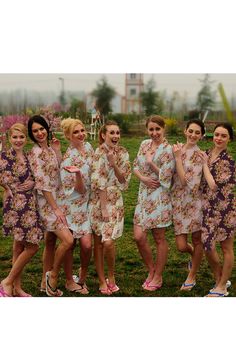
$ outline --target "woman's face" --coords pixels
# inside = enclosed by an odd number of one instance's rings
[[[71,143],[75,145],[75,146],[79,144],[84,142],[86,138],[86,132],[84,127],[80,124],[79,124],[75,126],[71,134],[70,139]]]
[[[165,129],[156,123],[154,122],[149,122],[147,127],[147,131],[150,138],[155,142],[159,144],[163,141],[164,137]]]
[[[27,140],[27,138],[23,132],[17,130],[13,130],[13,131],[9,138],[10,143],[12,147],[15,151],[19,151],[23,149],[26,144]]]
[[[198,124],[192,123],[191,123],[188,128],[186,128],[184,132],[187,140],[187,143],[193,145],[197,144],[197,143],[202,137],[202,133],[201,128]]]
[[[47,141],[48,135],[47,130],[40,124],[34,122],[32,126],[32,133],[35,139],[39,144],[44,142]]]
[[[230,137],[229,133],[227,129],[222,127],[217,127],[214,132],[213,140],[215,147],[223,150],[226,149],[228,143],[230,139]]]
[[[113,148],[119,144],[120,136],[120,130],[118,126],[116,125],[108,125],[107,128],[106,133],[102,135],[103,139],[104,139],[104,143],[106,143],[106,145]]]

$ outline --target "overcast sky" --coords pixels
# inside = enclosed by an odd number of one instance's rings
[[[95,88],[97,81],[101,78],[103,74],[70,74],[61,73],[57,74],[0,74],[0,91],[8,91],[17,89],[21,89],[41,91],[49,91],[60,92],[62,85],[62,80],[58,80],[63,77],[64,81],[65,90],[80,91],[89,92]],[[201,86],[200,79],[204,78],[204,74],[198,73],[200,74],[144,74],[144,84],[153,76],[156,83],[156,89],[161,91],[166,90],[170,95],[173,91],[177,91],[181,94],[187,93],[190,98],[195,97]],[[212,88],[217,88],[218,83],[221,82],[225,89],[226,95],[230,98],[236,95],[236,74],[212,74],[210,75],[212,82],[213,80]],[[104,74],[107,78],[109,83],[114,87],[119,94],[124,95],[125,93],[125,74]]]

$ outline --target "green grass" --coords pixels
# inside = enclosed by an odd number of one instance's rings
[[[167,262],[163,277],[164,282],[162,288],[155,292],[150,292],[142,290],[141,286],[147,274],[133,238],[133,216],[136,203],[139,183],[136,177],[132,175],[129,188],[123,195],[125,207],[125,224],[123,236],[117,240],[116,245],[117,256],[116,259],[116,277],[117,283],[120,287],[120,292],[112,297],[122,296],[129,297],[135,296],[144,297],[179,297],[204,296],[214,284],[213,278],[205,258],[204,259],[198,273],[196,287],[189,293],[180,293],[179,288],[187,276],[187,269],[188,255],[177,252],[175,245],[174,235],[172,226],[167,229],[166,235],[169,245],[169,253]],[[29,264],[25,268],[23,276],[23,285],[26,291],[31,293],[35,296],[44,296],[44,294],[40,294],[39,290],[42,268],[42,253],[44,245],[41,243],[39,251]],[[0,279],[4,278],[8,273],[11,267],[12,247],[12,239],[0,237]],[[145,137],[126,137],[122,139],[121,144],[125,146],[129,152],[131,163],[136,156],[140,143]],[[90,290],[89,296],[101,297],[98,292],[98,282],[95,270],[93,257],[89,267],[89,273],[87,283]],[[63,270],[61,270],[59,284],[60,288],[64,291],[64,296],[69,296],[82,297],[78,294],[74,295],[67,292],[64,288],[65,279]],[[231,280],[233,285],[230,290],[230,296],[236,296],[236,268],[234,267]],[[74,271],[77,272],[80,264],[79,253],[79,247],[77,246],[74,253]],[[234,142],[229,145],[229,150],[236,160],[236,143]],[[202,149],[206,149],[211,146],[210,142],[202,141],[200,145]],[[178,140],[183,142],[183,137],[170,137],[169,142],[174,143]],[[62,141],[62,150],[65,151],[68,142]],[[153,241],[151,236],[149,238],[154,253],[155,250]],[[0,222],[2,225],[2,217],[0,212]],[[0,207],[2,210],[2,202],[0,198]],[[96,143],[92,142],[93,146],[96,147]]]

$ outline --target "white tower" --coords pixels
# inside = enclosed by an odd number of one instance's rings
[[[140,93],[143,91],[144,87],[143,78],[143,74],[136,74],[132,73],[134,74],[126,74],[125,85],[125,112],[128,113],[135,112],[139,114],[141,114],[142,110],[141,104]]]

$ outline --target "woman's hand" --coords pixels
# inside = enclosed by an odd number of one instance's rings
[[[74,166],[65,166],[64,168],[67,172],[72,173],[80,173],[80,169],[78,167]]]
[[[160,185],[160,182],[158,180],[148,177],[143,177],[141,181],[148,187],[153,189],[157,189]]]
[[[178,142],[172,146],[173,153],[175,157],[176,158],[180,158],[181,156],[182,150],[182,146],[184,146],[180,143]]]
[[[61,144],[59,140],[54,136],[53,137],[50,143],[50,144],[52,148],[55,152],[60,152],[61,150]]]
[[[109,164],[112,167],[114,167],[116,162],[115,163],[116,154],[114,150],[113,149],[109,149],[106,144],[103,144],[102,146],[105,151]]]
[[[57,207],[58,208],[54,209],[54,214],[56,215],[58,222],[62,223],[63,224],[68,227],[67,221],[66,218],[61,210]]]
[[[208,163],[208,156],[204,151],[200,151],[199,154],[200,157],[204,166],[206,164]]]
[[[113,152],[109,151],[107,154],[107,158],[109,163],[111,167],[114,167],[116,162],[115,161],[116,156],[115,158],[115,152]]]
[[[109,222],[109,214],[107,208],[102,208],[101,213],[102,211],[102,218],[104,222]]]
[[[16,187],[17,189],[17,191],[28,191],[32,189],[33,189],[33,188],[35,184],[35,183],[29,176],[25,181],[25,182],[21,184],[19,182]]]

